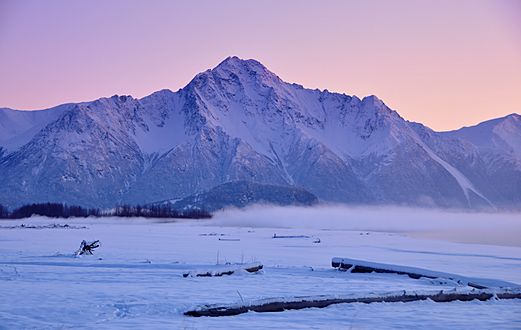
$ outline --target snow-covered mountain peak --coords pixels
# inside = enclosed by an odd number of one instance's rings
[[[502,117],[500,123],[495,127],[499,127],[506,130],[512,130],[519,131],[521,127],[521,115],[519,115],[515,113]]]
[[[243,60],[237,57],[229,57],[214,68],[201,73],[187,86],[186,91],[191,94],[200,114],[215,127],[221,127],[229,134],[246,142],[265,155],[270,156],[277,145],[287,146],[297,134],[303,134],[320,148],[324,146],[344,156],[357,157],[363,154],[385,154],[408,139],[408,127],[404,120],[375,95],[366,96],[362,100],[357,97],[333,92],[307,89],[299,85],[285,82],[256,60]]]
[[[233,74],[246,73],[252,75],[268,75],[277,76],[270,71],[262,64],[258,61],[253,59],[241,59],[236,56],[230,56],[217,65],[212,71],[222,73],[235,73]]]
[[[188,87],[194,87],[199,89],[212,88],[223,89],[225,92],[239,89],[249,89],[263,87],[280,88],[284,83],[277,75],[270,71],[258,61],[252,59],[244,60],[234,56],[227,58],[214,68],[198,74],[190,83]]]
[[[404,121],[404,120],[399,114],[399,113],[389,107],[385,104],[383,100],[374,95],[364,97],[361,101],[362,108],[364,111],[371,110],[375,113],[385,116],[389,118],[394,118],[395,120]]]
[[[370,104],[374,106],[381,107],[386,107],[383,101],[375,95],[368,95],[370,96],[366,96],[360,101],[365,104]]]
[[[510,149],[512,154],[521,165],[521,116],[514,113],[503,118],[503,120],[496,125],[493,129],[493,133],[503,141]]]
[[[521,164],[521,116],[515,113],[503,117],[486,121],[474,126],[466,127],[453,131],[441,133],[441,134],[462,139],[471,143],[478,148],[483,151],[494,154],[500,153],[504,155],[508,155]]]

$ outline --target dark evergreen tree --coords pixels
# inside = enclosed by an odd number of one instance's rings
[[[180,211],[172,208],[168,203],[164,205],[137,206],[123,205],[117,206],[114,212],[108,215],[120,217],[135,217],[158,218],[185,218],[190,219],[211,218],[211,214],[209,212],[202,210],[198,210]]]
[[[42,204],[33,204],[25,205],[12,211],[9,217],[15,219],[27,218],[36,215],[58,218],[81,217],[96,216],[100,216],[101,212],[97,209],[89,209],[83,208],[79,206],[69,206],[64,204],[56,203],[46,203]]]
[[[117,207],[112,211],[108,212],[103,212],[98,209],[92,208],[84,208],[80,206],[69,206],[65,204],[55,203],[42,203],[38,204],[28,204],[15,209],[10,214],[6,208],[0,205],[0,218],[5,218],[18,219],[27,218],[36,215],[57,218],[82,217],[94,216],[95,217],[106,217],[110,216],[123,217],[167,218],[185,218],[190,219],[211,218],[211,214],[203,210],[198,210],[180,211],[172,208],[171,205],[161,205],[141,206],[121,205]]]

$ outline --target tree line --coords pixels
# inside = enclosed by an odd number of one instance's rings
[[[36,215],[57,218],[82,217],[134,217],[157,218],[175,218],[196,219],[211,218],[211,214],[204,210],[195,210],[183,211],[172,208],[169,204],[161,205],[141,206],[121,205],[109,210],[102,210],[95,208],[86,208],[79,206],[74,206],[58,203],[37,203],[24,205],[11,211],[7,208],[0,204],[0,219],[18,219],[27,218]]]

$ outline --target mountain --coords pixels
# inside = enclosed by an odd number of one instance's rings
[[[301,187],[325,201],[358,204],[388,204],[475,208],[519,208],[521,204],[521,131],[520,116],[515,114],[451,132],[436,132],[421,124],[407,121],[375,96],[359,97],[311,89],[285,82],[257,61],[229,57],[213,69],[200,73],[185,87],[176,92],[162,90],[138,100],[129,96],[118,96],[31,112],[0,109],[0,203],[12,207],[29,202],[63,202],[87,206],[110,207],[120,203],[141,204],[181,198],[203,192],[227,182],[243,181],[282,186]]]
[[[450,138],[463,140],[470,145],[471,154],[454,160],[454,164],[460,167],[468,177],[472,179],[478,189],[494,203],[501,207],[513,206],[521,209],[521,116],[517,114],[512,114],[505,117],[487,121],[472,127],[466,127],[455,131],[442,133]]]
[[[173,208],[179,210],[205,210],[211,212],[229,207],[241,208],[254,204],[287,205],[306,206],[310,206],[318,203],[318,198],[311,193],[301,188],[257,183],[245,181],[236,181],[222,184],[205,192],[186,197],[180,200],[171,202]]]

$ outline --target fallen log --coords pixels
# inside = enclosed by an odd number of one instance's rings
[[[338,262],[332,261],[332,267],[350,271],[352,273],[373,273],[371,272],[380,273],[391,273],[401,275],[406,275],[414,279],[419,279],[422,277],[434,279],[438,277],[422,274],[421,274],[399,270],[389,269],[376,267],[372,266],[358,265],[351,263]]]
[[[304,235],[280,235],[274,234],[272,237],[273,239],[282,238],[288,239],[293,238],[310,238],[310,236]]]
[[[229,267],[218,269],[211,271],[199,271],[184,273],[182,277],[218,277],[226,275],[231,275],[238,271],[243,270],[249,273],[254,273],[259,271],[263,269],[263,265],[259,263],[255,263],[257,264],[252,264],[244,265],[233,267]]]
[[[516,284],[498,280],[482,279],[475,279],[448,273],[439,272],[426,269],[398,265],[378,263],[346,258],[340,258],[336,257],[332,259],[332,267],[353,273],[385,273],[410,276],[410,278],[417,279],[423,278],[434,279],[441,279],[453,281],[461,285],[466,285],[477,289],[498,288],[513,288],[519,286]]]
[[[260,313],[269,312],[281,312],[287,310],[296,310],[308,308],[323,308],[334,304],[351,303],[376,303],[409,302],[425,300],[429,299],[437,303],[457,301],[471,301],[473,300],[486,301],[493,298],[500,299],[521,299],[521,291],[505,291],[501,292],[487,291],[457,292],[447,292],[439,291],[435,293],[425,293],[421,294],[404,292],[402,295],[392,294],[388,295],[364,297],[349,297],[343,298],[319,296],[315,297],[311,296],[307,297],[296,297],[291,300],[280,298],[280,300],[269,299],[247,305],[228,305],[218,306],[212,305],[206,306],[185,312],[184,315],[195,317],[207,316],[211,317],[228,316],[238,315],[252,311]]]

